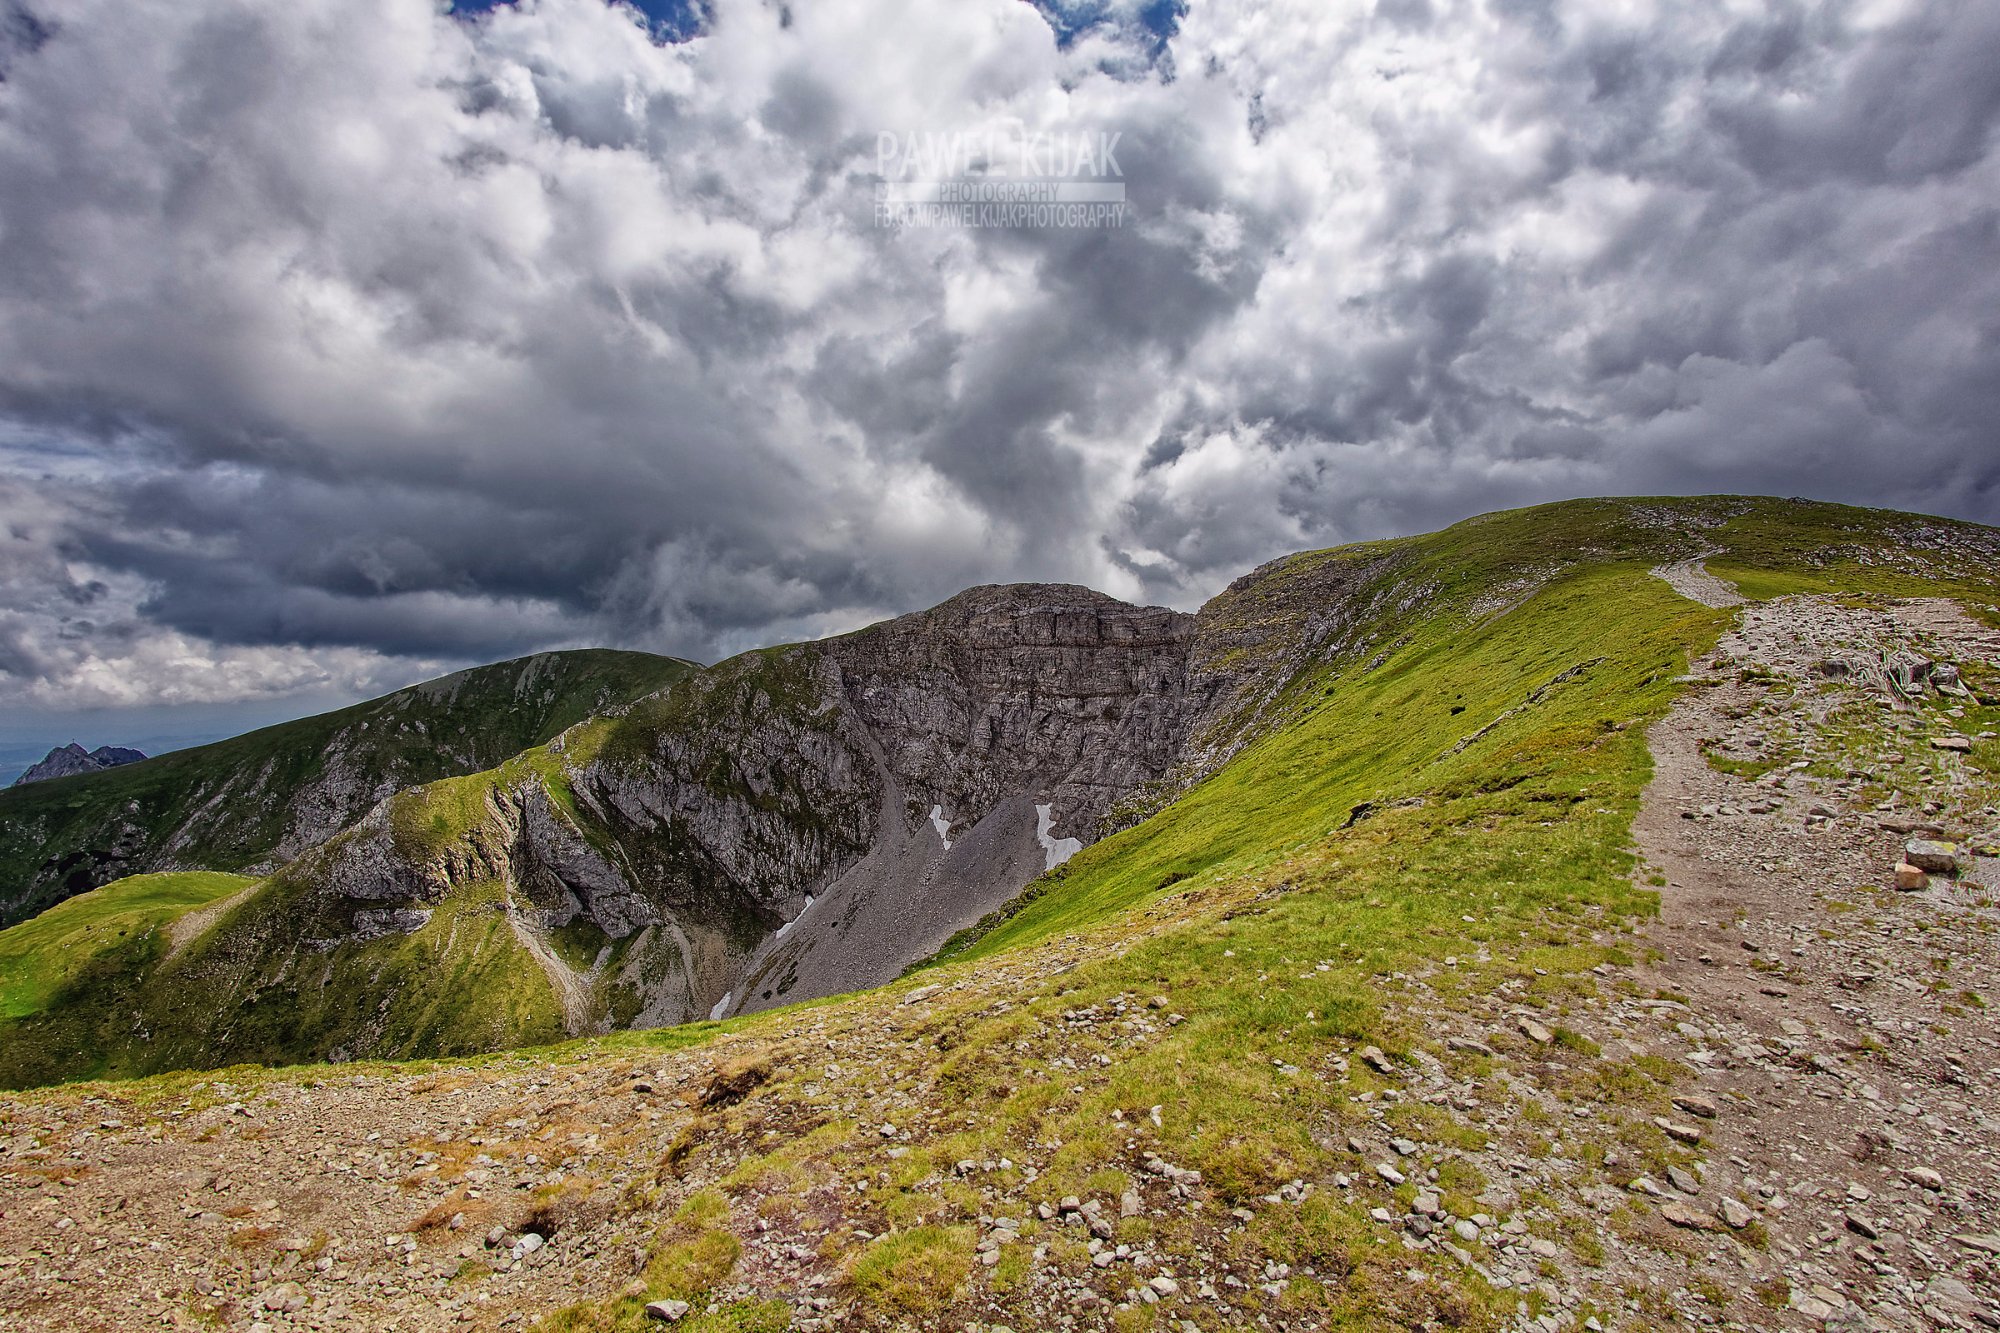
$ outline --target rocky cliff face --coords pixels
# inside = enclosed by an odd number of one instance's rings
[[[292,787],[286,810],[322,818],[356,796],[375,795],[372,808],[292,859],[208,930],[149,963],[105,1041],[140,1026],[154,1033],[146,1064],[449,1053],[740,1013],[886,982],[998,909],[1081,848],[1141,818],[1214,770],[1293,706],[1286,685],[1329,654],[1355,655],[1395,610],[1425,596],[1425,579],[1392,550],[1361,549],[1292,557],[1249,574],[1194,615],[1128,604],[1079,586],[976,587],[936,607],[830,640],[749,653],[590,718],[491,769],[391,791],[343,785],[340,738],[327,742],[314,782]],[[140,828],[129,839],[128,857],[155,846]]]
[[[937,805],[946,827],[970,827],[1008,796],[1031,794],[1054,807],[1058,829],[1087,838],[1118,798],[1170,769],[1214,692],[1190,686],[1189,654],[1196,637],[1196,617],[1158,608],[1136,608],[1079,586],[976,587],[927,612],[895,620],[819,647],[834,670],[841,704],[871,739],[881,764],[908,802],[927,810]]]
[[[325,902],[348,901],[373,930],[394,919],[421,929],[427,911],[467,884],[503,883],[513,928],[580,1032],[636,1021],[675,1022],[844,990],[888,978],[1000,904],[1096,833],[1119,800],[1170,773],[1225,689],[1226,673],[1190,677],[1198,618],[1162,609],[1133,607],[1085,588],[1041,585],[973,589],[936,608],[829,641],[746,655],[557,741],[544,762],[497,774],[469,808],[463,792],[401,795],[292,871]],[[588,963],[551,946],[563,936],[595,942]],[[434,807],[451,810],[443,836],[432,836]]]
[[[242,997],[294,985],[332,956],[374,975],[392,950],[417,947],[473,898],[506,919],[512,987],[552,998],[571,1033],[719,1016],[887,981],[1122,820],[1131,802],[1185,785],[1244,734],[1239,715],[1262,706],[1325,634],[1255,575],[1200,616],[1128,605],[1080,586],[976,587],[933,609],[827,641],[748,654],[564,734],[548,747],[488,773],[400,792],[276,877],[286,913],[256,915],[266,942],[255,950],[213,949],[255,966],[220,965],[209,973]],[[345,1027],[310,1038],[315,1049],[373,1050],[392,1025],[335,1016]],[[1336,597],[1369,572],[1341,565],[1307,595]],[[312,943],[273,950],[269,931]]]

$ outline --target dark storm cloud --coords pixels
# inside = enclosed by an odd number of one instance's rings
[[[54,708],[364,689],[447,664],[574,642],[617,642],[701,655],[852,626],[991,579],[1066,578],[1184,605],[1282,550],[1430,526],[1500,505],[1619,490],[1775,490],[2000,518],[2000,11],[1950,0],[1604,7],[1566,0],[1345,4],[975,3],[921,9],[842,0],[787,11],[750,0],[704,8],[699,37],[667,45],[600,0],[556,0],[455,18],[420,0],[241,6],[221,1],[0,0],[0,695]],[[1134,221],[1120,231],[892,231],[873,226],[877,136],[1012,126],[1117,136]]]

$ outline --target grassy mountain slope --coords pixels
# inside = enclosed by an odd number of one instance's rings
[[[1343,657],[1322,659],[1292,679],[1269,730],[1230,765],[1145,825],[1088,848],[1030,894],[1013,918],[976,941],[958,941],[947,957],[983,955],[1108,917],[1183,879],[1253,874],[1355,819],[1393,815],[1390,825],[1486,832],[1434,813],[1442,792],[1461,800],[1484,780],[1469,776],[1499,747],[1512,811],[1533,810],[1522,801],[1577,804],[1583,796],[1531,795],[1550,773],[1536,756],[1549,740],[1507,746],[1505,738],[1534,720],[1562,722],[1560,771],[1575,776],[1576,753],[1594,752],[1609,742],[1574,743],[1595,723],[1623,730],[1663,708],[1686,665],[1660,656],[1673,643],[1690,655],[1716,617],[1684,601],[1646,571],[1679,555],[1715,548],[1707,567],[1758,598],[1803,592],[1951,596],[2000,625],[1999,533],[1973,525],[1829,505],[1717,497],[1667,501],[1580,501],[1482,516],[1437,534],[1296,556],[1259,571],[1259,581],[1282,586],[1316,563],[1394,557],[1373,599],[1390,607]],[[1495,730],[1461,751],[1458,744],[1490,723]]]
[[[1155,1304],[1137,1300],[1128,1277],[1098,1283],[1116,1328],[1170,1328],[1201,1272],[1250,1278],[1228,1295],[1240,1311],[1307,1328],[1500,1327],[1543,1296],[1467,1280],[1452,1263],[1387,1244],[1371,1205],[1405,1213],[1420,1181],[1387,1186],[1374,1175],[1392,1133],[1442,1147],[1433,1187],[1456,1217],[1503,1210],[1488,1135],[1562,1131],[1535,1093],[1505,1080],[1514,1061],[1607,1131],[1625,1161],[1590,1169],[1614,1185],[1696,1159],[1655,1124],[1685,1073],[1664,1059],[1604,1057],[1562,1025],[1566,1009],[1599,986],[1593,967],[1632,962],[1631,933],[1653,909],[1629,848],[1629,827],[1650,771],[1644,726],[1661,716],[1729,617],[1681,598],[1646,570],[1688,548],[1673,532],[1632,524],[1633,507],[1610,501],[1492,516],[1407,543],[1390,579],[1415,594],[1363,644],[1300,675],[1282,701],[1283,722],[1161,815],[1092,847],[1032,889],[1013,912],[889,993],[729,1024],[733,1063],[771,1062],[773,1077],[744,1108],[702,1116],[676,1140],[683,1188],[719,1187],[722,1222],[664,1228],[642,1299],[727,1293],[733,1265],[694,1266],[702,1246],[760,1216],[787,1216],[781,1198],[851,1200],[824,1236],[854,1319],[936,1326],[974,1316],[1029,1320],[1043,1269],[1090,1272],[1077,1230],[1034,1218],[1035,1201],[1145,1194],[1142,1215],[1117,1221],[1115,1239],[1161,1258],[1179,1291]],[[1672,527],[1720,520],[1703,534],[1749,591],[1951,595],[2000,624],[2000,532],[1820,506],[1715,500],[1660,504]],[[1596,1222],[1549,1199],[1522,1201],[1521,1220],[1588,1264]],[[642,1328],[641,1295],[581,1303],[544,1325],[571,1333]],[[1490,1098],[1461,1116],[1403,1091],[1438,1067],[1492,1086]],[[1158,1204],[1152,1158],[1201,1172],[1206,1210]],[[1494,998],[1536,1012],[1555,1036],[1546,1047],[1497,1032]],[[974,1242],[996,1215],[1027,1219],[992,1267],[975,1260]],[[728,1304],[710,1327],[760,1327],[764,1306]],[[769,1145],[766,1125],[813,1127]],[[1302,1201],[1277,1193],[1299,1180],[1319,1183]],[[1386,1053],[1381,1071],[1354,1055],[1368,1044]],[[1493,1049],[1451,1049],[1445,1038],[1463,1034]],[[1376,1187],[1336,1190],[1336,1176]]]
[[[1703,550],[1748,585],[1947,592],[1991,605],[1991,530],[1827,506],[1711,499],[1581,502],[1479,518],[1437,534],[1288,557],[1247,576],[1216,602],[1271,689],[1235,758],[1149,819],[1096,843],[941,957],[975,961],[1169,904],[1194,904],[1216,884],[1315,882],[1396,871],[1395,891],[1349,903],[1350,928],[1374,940],[1388,923],[1409,949],[1466,945],[1583,904],[1626,911],[1622,833],[1646,770],[1637,724],[1657,714],[1723,617],[1680,597],[1647,570]],[[519,840],[528,807],[538,804],[591,855],[660,882],[708,883],[703,848],[672,833],[612,822],[586,773],[643,783],[656,756],[672,748],[697,786],[777,812],[807,839],[831,838],[787,786],[752,792],[742,738],[782,726],[832,742],[807,659],[784,648],[747,655],[620,715],[596,719],[492,769],[407,789],[384,806],[382,843],[396,874],[419,876],[431,916],[415,932],[367,929],[371,903],[343,892],[332,869],[368,831],[352,830],[286,868],[183,950],[123,958],[78,978],[62,1002],[16,1026],[0,1082],[37,1082],[37,1071],[137,1073],[192,1064],[458,1053],[557,1038],[578,1003],[541,947],[572,973],[594,976],[585,1026],[630,1024],[645,1007],[630,978],[689,965],[656,931],[612,939],[582,920],[535,943],[516,924],[542,894]],[[686,906],[740,953],[769,925],[696,893]],[[1366,1010],[1369,985],[1316,1009],[1320,1015]],[[1313,600],[1326,587],[1341,589],[1337,608]]]
[[[490,768],[402,789],[364,820],[277,870],[177,949],[139,939],[72,972],[56,1000],[15,1020],[0,1017],[0,1085],[23,1086],[61,1078],[118,1076],[231,1063],[456,1055],[560,1039],[566,1031],[630,1023],[644,1007],[636,988],[618,979],[629,970],[666,985],[685,964],[675,940],[698,931],[744,955],[773,923],[748,918],[728,900],[687,902],[675,937],[648,928],[614,941],[584,920],[550,932],[531,924],[543,886],[519,842],[527,808],[536,806],[592,853],[664,881],[706,873],[700,847],[613,826],[576,799],[577,774],[602,760],[620,770],[641,765],[648,750],[692,709],[720,709],[727,722],[701,728],[696,780],[732,792],[742,781],[731,741],[785,703],[794,677],[782,654],[755,653],[693,677],[689,686],[592,719]],[[365,842],[391,870],[424,886],[414,899],[359,899],[342,892],[341,873]],[[564,993],[553,978],[561,970],[605,979],[587,994]],[[0,950],[17,934],[37,942],[37,918],[0,933]],[[418,912],[423,924],[408,930],[384,918],[401,908]],[[69,909],[121,890],[115,885],[70,900]]]
[[[286,858],[352,822],[383,796],[403,787],[487,768],[588,717],[655,692],[688,674],[690,664],[649,654],[586,650],[543,654],[461,672],[357,705],[115,769],[0,792],[0,923],[20,920],[63,898],[135,871],[194,868],[235,871]]]
[[[127,941],[134,944],[186,914],[255,884],[249,877],[213,872],[181,872],[134,876],[80,895],[0,934],[0,1019],[16,1019],[44,1011],[79,972]]]
[[[1566,1013],[1604,985],[1592,969],[1629,963],[1654,899],[1630,850],[1630,825],[1651,768],[1644,727],[1664,713],[1730,617],[1682,598],[1648,570],[1703,551],[1748,594],[1947,595],[2000,626],[2000,531],[1798,502],[1719,499],[1585,502],[1489,516],[1425,537],[1290,557],[1238,583],[1236,610],[1291,617],[1297,592],[1332,564],[1366,563],[1351,616],[1291,663],[1248,745],[1158,813],[1091,846],[908,980],[882,990],[693,1029],[630,1033],[468,1067],[619,1088],[637,1071],[671,1061],[689,1109],[606,1135],[633,1160],[573,1161],[536,1193],[537,1208],[595,1209],[604,1233],[648,1250],[636,1288],[626,1267],[540,1326],[575,1333],[646,1328],[644,1300],[687,1299],[703,1332],[787,1326],[780,1298],[809,1288],[770,1276],[773,1252],[801,1252],[837,1327],[1050,1326],[1059,1313],[1136,1331],[1214,1315],[1197,1289],[1220,1286],[1240,1321],[1304,1328],[1499,1328],[1552,1309],[1540,1290],[1478,1282],[1440,1251],[1407,1251],[1369,1211],[1386,1204],[1401,1218],[1423,1185],[1459,1218],[1490,1214],[1519,1223],[1572,1273],[1589,1271],[1599,1226],[1639,1227],[1635,1214],[1601,1219],[1513,1181],[1509,1158],[1552,1156],[1562,1136],[1587,1180],[1619,1190],[1635,1175],[1694,1165],[1696,1153],[1657,1125],[1686,1071],[1662,1058],[1604,1054],[1565,1026]],[[455,839],[479,823],[496,787],[462,779],[404,813],[405,837]],[[1150,1266],[1096,1265],[1081,1228],[1035,1214],[1067,1194],[1110,1203],[1112,1238]],[[546,1151],[533,1115],[480,1129],[490,1158]],[[71,989],[71,1010],[113,1030],[133,1004]],[[306,1002],[326,1005],[381,959],[360,954]],[[1395,1183],[1377,1176],[1393,1135],[1424,1145]],[[1462,1105],[1423,1093],[1443,1072],[1480,1093]],[[165,1106],[189,1090],[178,1075],[130,1091]],[[1000,1216],[1021,1222],[990,1263],[976,1256]],[[1516,1009],[1547,1025],[1546,1043],[1514,1034]],[[426,1189],[464,1189],[463,1166],[446,1166]],[[282,913],[269,888],[235,911]],[[20,1025],[0,1029],[0,1050],[30,1046]],[[616,721],[583,728],[601,752]],[[1562,1328],[1582,1325],[1589,1303],[1562,1310]]]

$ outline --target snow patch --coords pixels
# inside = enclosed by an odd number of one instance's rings
[[[1036,836],[1045,853],[1046,861],[1045,870],[1051,870],[1069,859],[1083,848],[1079,839],[1072,837],[1056,839],[1051,836],[1054,823],[1051,804],[1038,804],[1036,808],[1038,823]]]
[[[720,1021],[728,1009],[733,999],[733,993],[725,993],[721,1000],[713,1007],[709,1016],[711,1021]]]
[[[933,805],[930,811],[929,818],[935,829],[945,850],[950,850],[953,841],[948,837],[950,822],[943,814],[941,805]]]
[[[805,904],[797,916],[781,925],[774,934],[773,940],[782,939],[810,910],[813,905],[814,899],[809,893],[805,898]]]

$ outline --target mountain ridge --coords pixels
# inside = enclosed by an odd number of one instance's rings
[[[1483,517],[1437,534],[1280,560],[1240,582],[1140,710],[1073,671],[1062,699],[1029,699],[1038,666],[1087,645],[929,639],[910,674],[874,671],[883,635],[821,654],[807,644],[746,655],[481,773],[411,789],[371,813],[383,873],[441,869],[428,925],[359,941],[324,938],[292,895],[313,886],[357,915],[420,909],[333,892],[320,859],[353,857],[354,829],[262,883],[121,881],[0,936],[0,960],[31,926],[68,943],[0,1021],[0,1060],[40,1048],[58,1076],[152,1068],[332,1054],[431,1058],[212,1069],[0,1097],[0,1248],[20,1255],[0,1308],[28,1328],[61,1328],[81,1302],[136,1324],[178,1299],[194,1321],[632,1333],[666,1319],[709,1333],[989,1327],[1091,1330],[1448,1328],[1502,1333],[1713,1325],[1794,1330],[1976,1326],[2000,1296],[2000,1181],[1983,1151],[2000,1074],[1983,1015],[2000,977],[1992,899],[2000,833],[2000,530],[1791,501],[1590,501]],[[603,827],[612,796],[693,817],[704,855],[750,867],[794,855],[767,835],[793,825],[823,859],[857,829],[944,840],[921,801],[943,771],[928,710],[1005,744],[966,780],[995,818],[1051,747],[1030,723],[1048,711],[1115,728],[1187,694],[1187,678],[1232,680],[1156,784],[1116,802],[1079,849],[896,982],[811,1004],[518,1049],[565,1032],[563,999],[516,929],[584,972],[605,944],[534,920],[555,890],[523,872],[524,795],[609,863],[635,835]],[[854,759],[832,806],[779,758]],[[864,772],[909,783],[885,813]],[[942,621],[976,625],[981,598]]]
[[[0,1082],[197,1070],[0,1096],[0,1208],[1,1316],[60,1328],[80,1301],[140,1322],[179,1292],[195,1321],[632,1333],[668,1318],[708,1333],[1014,1326],[1059,1329],[1434,1327],[1508,1333],[1693,1325],[1848,1330],[1872,1310],[1901,1327],[1952,1327],[1993,1313],[2000,1221],[1981,1099],[2000,1079],[1980,1014],[2000,977],[1989,893],[2000,865],[2000,530],[1900,514],[1720,496],[1583,502],[1483,516],[1435,534],[1276,559],[1187,620],[1046,588],[1001,588],[849,639],[745,653],[482,772],[402,791],[270,878],[121,880],[0,935],[0,965],[26,958],[26,984],[0,990]],[[707,1022],[600,1005],[603,983],[702,906],[710,988],[763,969],[849,893],[909,884],[904,848],[1026,859],[1032,882],[886,986]],[[801,963],[869,937],[910,952],[921,898],[884,893],[889,911]],[[113,1228],[125,1244],[65,1255],[47,1225],[56,1200],[85,1240]],[[1052,790],[1075,801],[1079,845],[1049,870],[1054,820]],[[879,877],[801,901],[872,864]],[[1110,736],[1125,776],[1102,782]]]
[[[693,668],[681,660],[610,649],[539,654],[457,672],[354,705],[127,765],[0,791],[0,924],[10,923],[65,897],[133,872],[270,869],[363,815],[388,790],[497,763],[581,718],[656,690]]]

